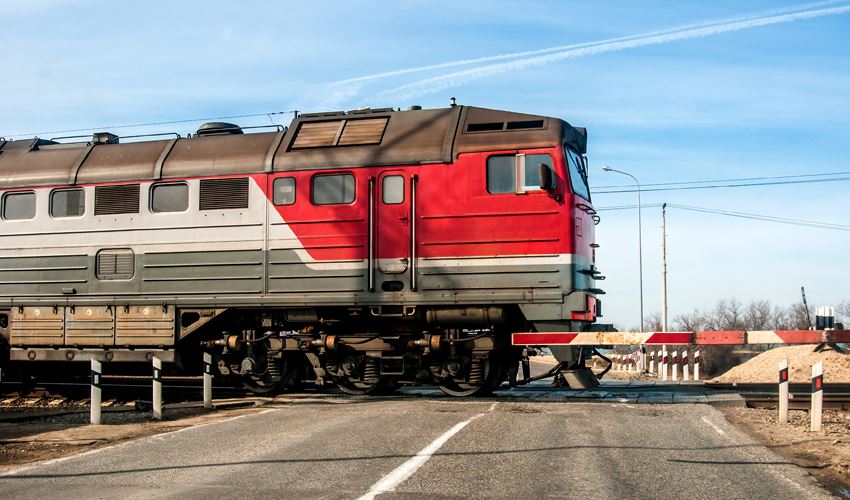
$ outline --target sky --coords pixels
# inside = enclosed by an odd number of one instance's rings
[[[629,177],[601,170],[603,164],[634,175],[641,182],[644,315],[661,311],[661,203],[667,203],[668,316],[711,308],[719,299],[766,300],[785,306],[797,301],[804,285],[811,305],[833,305],[850,298],[850,220],[850,180],[693,190],[649,191],[657,183],[850,172],[850,0],[813,2],[737,1],[408,1],[227,2],[223,1],[135,2],[0,0],[5,23],[0,33],[0,136],[47,138],[106,130],[125,135],[159,132],[192,133],[205,118],[231,117],[239,125],[289,124],[292,110],[311,112],[364,107],[445,107],[452,96],[463,104],[554,116],[588,129],[591,190],[603,221],[597,226],[598,266],[604,275],[603,320],[627,329],[640,323],[637,194]],[[835,224],[836,228],[810,227],[684,210],[677,205]],[[850,177],[846,174],[789,180]]]

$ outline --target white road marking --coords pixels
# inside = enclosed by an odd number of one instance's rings
[[[40,461],[1,473],[0,477],[16,475],[36,468],[60,463],[77,458],[88,456],[110,450],[119,448],[146,441],[162,441],[164,436],[170,436],[187,431],[221,423],[229,422],[246,417],[254,415],[260,415],[279,410],[277,409],[270,409],[257,413],[252,413],[240,415],[220,420],[212,421],[167,432],[143,437],[75,454],[57,458]]]
[[[393,491],[399,485],[411,476],[423,465],[430,459],[433,454],[437,451],[452,437],[473,421],[494,410],[498,403],[494,402],[487,411],[473,416],[467,420],[459,423],[451,428],[407,461],[402,464],[373,485],[367,493],[357,499],[360,500],[372,500],[378,495],[384,493]]]
[[[702,420],[710,426],[719,434],[725,436],[726,434],[725,432],[709,420],[706,416],[702,416]]]

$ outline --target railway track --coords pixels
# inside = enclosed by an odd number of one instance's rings
[[[745,400],[748,407],[770,409],[778,407],[778,389],[777,384],[755,383],[738,383],[730,384],[706,383],[706,388],[738,392]],[[825,409],[850,410],[850,384],[825,384],[823,400]],[[808,410],[811,405],[811,385],[804,383],[791,383],[789,387],[789,409],[802,410]]]

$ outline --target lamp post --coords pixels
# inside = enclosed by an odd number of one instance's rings
[[[644,325],[644,311],[642,269],[642,253],[641,204],[641,188],[638,179],[633,175],[626,172],[614,169],[608,166],[603,166],[602,170],[606,172],[615,172],[630,177],[637,184],[637,197],[638,219],[638,240],[639,262],[639,277],[640,299],[640,330],[643,331]]]

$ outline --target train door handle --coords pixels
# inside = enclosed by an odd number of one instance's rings
[[[398,217],[398,219],[403,222],[408,222],[409,218],[406,216],[405,216]]]

